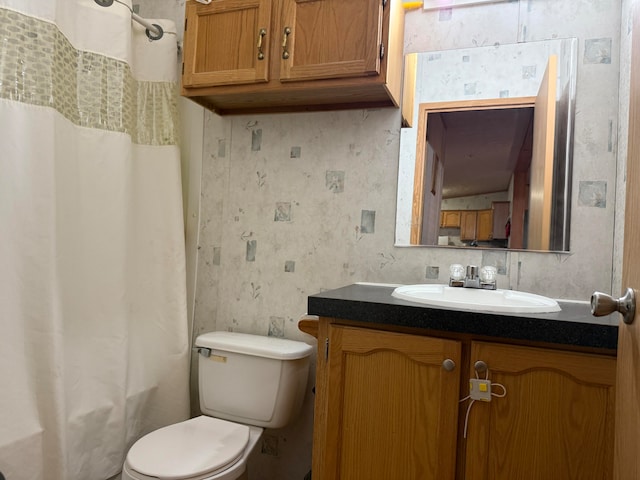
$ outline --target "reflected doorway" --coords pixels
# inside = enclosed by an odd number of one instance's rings
[[[496,248],[526,248],[526,223],[529,198],[529,182],[533,136],[533,99],[497,108],[493,106],[470,110],[425,110],[426,132],[424,144],[418,151],[424,151],[424,168],[422,186],[417,186],[413,195],[422,193],[422,221],[416,220],[413,225],[423,224],[419,234],[419,243],[425,245],[438,245],[446,237],[446,245],[463,246],[471,244]]]

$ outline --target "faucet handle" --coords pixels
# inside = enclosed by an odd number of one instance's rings
[[[456,281],[464,279],[464,267],[460,264],[451,264],[449,269],[450,271],[450,279]]]
[[[480,277],[482,281],[487,282],[496,282],[497,268],[493,266],[483,266],[480,270]]]

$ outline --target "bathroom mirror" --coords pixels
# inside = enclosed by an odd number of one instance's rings
[[[569,251],[572,147],[577,61],[577,39],[571,38],[515,44],[411,54],[405,57],[405,88],[403,98],[403,126],[401,130],[396,221],[396,246],[451,246],[563,251]],[[544,137],[543,128],[547,130],[547,156],[551,158],[543,181],[530,159],[523,162],[523,152],[542,151],[545,147],[533,145],[537,138]],[[544,78],[551,61],[556,64],[547,83],[552,92],[544,91]],[[536,102],[542,92],[550,101],[546,112]],[[547,117],[549,121],[540,126],[542,117]],[[543,202],[546,214],[539,216]]]

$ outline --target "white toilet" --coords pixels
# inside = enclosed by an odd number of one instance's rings
[[[199,388],[200,408],[204,415],[156,430],[139,439],[130,449],[123,467],[122,480],[234,480],[245,478],[247,459],[261,436],[264,428],[281,428],[298,414],[304,398],[312,347],[302,342],[278,338],[227,332],[213,332],[200,335],[196,340],[196,347],[199,351]]]

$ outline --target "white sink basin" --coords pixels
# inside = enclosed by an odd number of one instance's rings
[[[396,287],[391,296],[405,300],[436,306],[459,308],[476,311],[518,313],[540,313],[557,312],[561,310],[556,300],[539,295],[519,291],[498,289],[490,290],[456,287],[440,284],[420,284]]]

